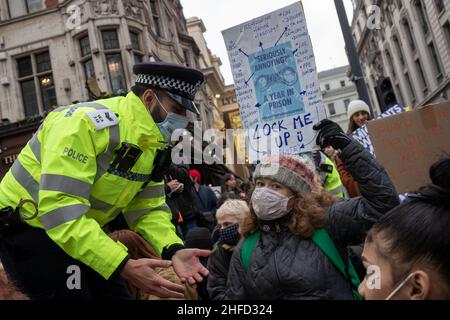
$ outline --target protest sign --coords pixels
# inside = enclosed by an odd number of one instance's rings
[[[374,152],[374,149],[367,129],[367,125],[364,126],[354,131],[351,135],[353,139],[357,141],[373,155],[376,156]],[[402,106],[398,105],[396,105],[391,108],[376,118],[379,119],[383,118],[404,112],[405,112],[405,110]]]
[[[250,161],[260,160],[263,156],[278,154],[295,154],[311,151],[315,146],[315,133],[311,127],[326,116],[319,85],[316,66],[311,42],[308,32],[302,4],[299,2],[292,5],[223,31],[223,35],[230,59],[243,126],[248,131],[247,140]]]
[[[411,192],[430,182],[429,173],[430,166],[444,156],[450,156],[450,101],[444,103],[428,106],[378,120],[368,122],[368,131],[378,160],[385,168],[399,193]]]

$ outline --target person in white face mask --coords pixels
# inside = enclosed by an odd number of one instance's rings
[[[367,271],[367,275],[359,287],[359,291],[366,300],[450,300],[450,183],[450,157],[438,162],[431,167],[430,174],[433,184],[424,187],[408,197],[407,201],[384,216],[373,226],[366,239],[362,258]]]
[[[241,231],[245,238],[234,250],[227,279],[227,288],[224,299],[261,299],[265,300],[292,299],[360,299],[357,289],[360,282],[355,271],[348,258],[347,247],[362,242],[367,231],[383,214],[399,204],[396,192],[385,171],[371,155],[358,143],[348,138],[336,124],[330,121],[325,121],[315,127],[319,132],[317,143],[322,147],[330,145],[341,152],[341,156],[354,176],[361,184],[362,197],[340,202],[322,189],[313,164],[303,158],[288,156],[268,159],[257,166],[253,176],[255,188],[251,196],[250,216],[241,224]]]

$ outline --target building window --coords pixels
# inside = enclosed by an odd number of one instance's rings
[[[420,0],[417,0],[414,2],[414,6],[419,23],[421,26],[423,33],[426,34],[429,32],[429,28],[426,15],[426,10],[422,2],[424,1]]]
[[[328,91],[330,90],[330,84],[325,84],[325,90]]]
[[[83,66],[85,77],[86,80],[93,79],[95,79],[96,78],[95,71],[92,59],[89,59],[84,62],[83,61]]]
[[[183,53],[185,64],[188,67],[192,66],[191,65],[191,56],[188,50],[187,49],[183,49]]]
[[[428,45],[429,51],[432,58],[435,74],[437,75],[437,78],[439,82],[443,79],[443,76],[441,67],[436,49],[433,42],[430,42]]]
[[[420,86],[423,88],[425,96],[428,94],[428,89],[426,80],[421,63],[419,59],[418,58],[415,62],[417,71],[419,75]]]
[[[344,80],[340,81],[341,88],[342,87],[346,87],[346,84]]]
[[[345,101],[344,99],[344,103],[346,112],[348,112],[348,107],[350,103],[350,99],[346,99]]]
[[[416,95],[412,85],[412,83],[408,72],[405,73],[406,82],[408,89],[409,93],[408,95],[411,99],[411,103],[413,107],[416,101]]]
[[[416,46],[415,43],[411,30],[409,22],[405,19],[401,22],[403,22],[403,25],[404,31],[408,40],[409,45],[411,50],[414,51],[416,50]]]
[[[158,9],[158,5],[156,0],[150,0],[150,8],[153,20],[153,22],[154,30],[157,36],[162,37],[163,37],[162,31],[161,28],[161,22],[160,15]]]
[[[115,93],[121,90],[126,90],[125,77],[124,72],[121,55],[120,53],[115,53],[111,54],[106,54],[106,58],[110,81],[112,92]]]
[[[105,50],[105,57],[109,76],[111,91],[112,93],[116,93],[119,91],[126,90],[126,83],[125,76],[119,42],[118,36],[116,30],[103,30],[102,33],[103,46]]]
[[[51,66],[50,57],[48,51],[43,53],[35,55],[36,60],[37,72],[40,73],[51,70]]]
[[[388,49],[386,49],[385,53],[389,68],[391,71],[394,79],[396,78],[396,74],[395,67],[394,68],[392,57]]]
[[[53,110],[57,105],[56,95],[53,77],[51,76],[53,75],[49,74],[44,76],[40,76],[38,79],[40,87],[40,91],[42,99],[42,103],[44,108],[44,110],[49,111]]]
[[[43,0],[8,0],[8,5],[10,18],[14,18],[20,16],[21,16],[35,12],[44,9],[44,7]]]
[[[25,111],[25,116],[27,117],[39,114],[40,113],[37,98],[36,88],[34,79],[32,79],[28,80],[20,81],[20,85],[23,103]]]
[[[17,64],[18,80],[21,91],[25,114],[27,117],[37,115],[43,112],[52,110],[57,104],[56,93],[50,60],[49,51],[32,54],[16,59]]]
[[[32,13],[43,9],[44,8],[43,1],[41,0],[26,0],[25,2],[27,7],[28,13]]]
[[[140,40],[140,36],[139,33],[132,31],[130,31],[131,46],[133,50],[134,63],[137,64],[137,63],[141,63],[143,60],[143,54],[141,50]]]
[[[166,20],[165,20],[167,24],[168,28],[166,28],[169,32],[169,38],[170,40],[174,40],[175,38],[176,28],[175,23],[174,23],[172,14],[167,10],[165,10],[165,14]],[[166,33],[167,35],[167,32]]]
[[[134,50],[136,50],[140,51],[140,45],[139,34],[135,32],[131,31],[130,33],[131,45]]]
[[[104,50],[114,49],[118,49],[120,48],[119,43],[117,32],[116,30],[104,30],[106,31],[102,31],[102,35],[103,43]]]
[[[329,113],[331,116],[336,115],[336,113],[335,104],[333,103],[329,103],[328,106]]]
[[[28,57],[17,59],[18,72],[19,78],[31,75],[33,74],[33,69],[32,65],[31,56],[28,56]]]
[[[90,54],[91,54],[91,49],[90,45],[89,38],[90,37],[86,36],[82,38],[78,41],[80,42],[81,56],[84,57]]]
[[[143,55],[139,54],[134,53],[136,54],[133,55],[134,61],[135,64],[142,63],[143,61]]]
[[[396,48],[398,58],[399,58],[402,67],[406,66],[405,65],[405,61],[404,60],[403,53],[400,42],[399,41],[397,36],[393,36],[393,39],[392,39]]]
[[[400,102],[402,106],[405,106],[405,100],[403,96],[403,94],[398,83],[395,85],[397,93],[396,96],[402,100],[397,102]]]
[[[92,58],[89,37],[87,36],[83,36],[85,37],[80,38],[79,42],[80,46],[81,56],[82,57],[81,62],[83,66],[83,69],[86,81],[90,80],[91,79],[96,79],[96,77]]]
[[[437,10],[439,14],[443,12],[444,10],[445,12],[445,6],[443,0],[434,0],[435,6],[436,6],[436,10]]]
[[[450,22],[448,21],[444,24],[443,28],[444,34],[447,42],[447,46],[450,53]]]
[[[27,14],[26,9],[25,3],[23,1],[13,0],[8,0],[9,15],[11,19],[12,18],[13,18]]]

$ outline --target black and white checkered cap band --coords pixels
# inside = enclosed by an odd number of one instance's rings
[[[201,85],[202,81],[198,81],[195,85],[181,80],[163,76],[148,75],[144,74],[138,74],[137,77],[136,83],[149,85],[153,86],[167,90],[176,90],[183,93],[187,94],[193,100],[197,90],[200,85]]]

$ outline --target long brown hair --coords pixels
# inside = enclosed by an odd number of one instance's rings
[[[153,247],[138,234],[130,230],[118,230],[110,234],[110,237],[114,240],[120,242],[128,248],[128,252],[131,259],[159,259],[161,258]]]
[[[114,240],[120,242],[127,247],[131,259],[161,259],[154,248],[138,234],[130,230],[118,230],[108,235]],[[162,268],[155,268],[155,271],[162,277],[174,283],[182,284],[172,267],[166,269]],[[139,289],[128,283],[129,289],[133,297],[142,300],[162,300],[156,296],[143,293],[141,293]],[[195,287],[191,287],[189,284],[185,284],[185,300],[197,300],[198,296]],[[178,299],[169,299],[173,301]]]
[[[359,128],[359,127],[355,122],[353,119],[354,114],[350,117],[347,133],[349,135],[353,133],[353,132]],[[368,112],[368,121],[372,120],[371,116]],[[355,114],[357,113],[356,111]]]
[[[295,193],[295,197],[289,200],[288,208],[292,209],[292,216],[288,227],[290,232],[305,239],[311,238],[316,229],[322,228],[325,224],[326,218],[325,214],[327,208],[337,202],[337,199],[332,195],[322,190],[306,194]],[[246,216],[241,226],[242,234],[246,237],[250,234],[256,231],[258,227],[257,222],[257,217],[250,202],[250,215]]]

